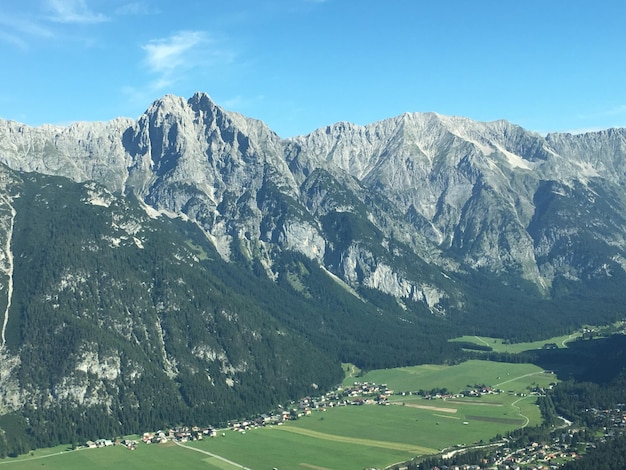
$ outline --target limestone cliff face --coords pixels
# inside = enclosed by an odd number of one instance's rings
[[[247,257],[260,259],[271,276],[274,260],[282,250],[295,250],[318,262],[353,287],[365,286],[426,305],[435,313],[459,293],[440,287],[438,277],[425,272],[452,272],[481,271],[534,284],[547,297],[556,278],[580,279],[585,276],[601,277],[614,270],[623,270],[626,254],[625,195],[623,189],[626,160],[626,130],[617,129],[581,135],[551,134],[545,138],[504,121],[485,123],[435,114],[406,114],[365,126],[337,123],[304,136],[282,140],[263,123],[220,108],[200,92],[188,100],[168,95],[152,104],[138,120],[119,119],[106,123],[78,123],[65,128],[49,126],[31,128],[14,122],[0,121],[0,161],[13,169],[66,176],[78,181],[96,180],[114,192],[133,193],[150,209],[189,218],[200,225],[224,259],[230,259],[235,249]],[[593,255],[584,249],[587,238],[593,238]]]
[[[36,128],[32,128],[13,121],[0,121],[0,147],[1,161],[13,169],[21,171],[63,176],[68,177],[76,181],[96,180],[105,184],[114,191],[122,191],[128,174],[127,168],[130,163],[130,158],[124,148],[124,133],[135,123],[131,119],[119,118],[109,122],[76,123],[66,127],[47,125]]]

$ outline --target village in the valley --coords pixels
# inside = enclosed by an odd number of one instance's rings
[[[408,396],[415,395],[423,397],[425,401],[457,399],[468,397],[479,397],[484,395],[506,393],[502,390],[480,385],[455,393],[450,393],[445,390],[395,392],[383,384],[355,382],[352,386],[340,387],[333,391],[317,397],[306,397],[287,406],[279,406],[276,410],[247,419],[228,423],[228,427],[221,428],[213,427],[183,426],[152,432],[145,432],[139,439],[101,439],[86,442],[86,447],[93,448],[122,445],[133,451],[139,444],[149,444],[182,443],[210,438],[226,437],[228,432],[236,432],[244,434],[251,429],[272,425],[279,426],[286,422],[339,406],[350,406],[403,404],[401,401],[389,401],[392,395]],[[553,469],[559,467],[553,463],[579,458],[574,445],[579,443],[578,430],[568,421],[563,418],[562,432],[550,442],[532,442],[525,446],[517,449],[511,448],[508,438],[503,438],[482,446],[495,448],[491,458],[480,465],[457,465],[448,467],[444,466],[439,470],[516,469],[528,468],[541,469]],[[587,410],[587,412],[604,418],[607,424],[606,439],[622,432],[626,424],[626,406],[619,405],[614,410]],[[471,446],[458,446],[448,449],[442,449],[442,455],[449,457],[479,446],[475,444]],[[535,389],[528,393],[534,395],[541,395],[542,389]],[[417,406],[427,408],[433,406],[426,403]]]

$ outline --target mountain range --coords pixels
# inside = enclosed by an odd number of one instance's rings
[[[27,416],[32,437],[67,416],[68,427],[57,441],[87,435],[85,420],[100,421],[109,433],[194,419],[215,422],[329,387],[341,379],[341,361],[368,368],[458,360],[463,351],[445,339],[462,334],[492,335],[516,341],[565,332],[585,322],[605,323],[624,316],[626,269],[626,128],[574,135],[563,133],[542,136],[505,121],[485,123],[433,113],[409,113],[364,126],[340,122],[294,138],[282,139],[262,122],[221,108],[202,92],[187,99],[169,95],[154,102],[138,120],[120,118],[112,121],[35,127],[0,119],[0,409],[8,416]]]

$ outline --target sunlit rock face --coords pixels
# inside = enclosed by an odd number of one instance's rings
[[[80,182],[94,180],[117,194],[135,195],[150,212],[186,217],[202,228],[224,259],[231,260],[234,254],[261,261],[270,276],[278,275],[272,263],[285,249],[302,253],[351,286],[375,288],[401,299],[424,303],[432,312],[445,313],[444,303],[454,305],[460,294],[442,283],[442,273],[482,271],[501,276],[505,283],[530,282],[540,295],[549,297],[555,279],[580,280],[610,276],[626,266],[625,222],[626,130],[616,129],[579,135],[551,134],[544,137],[502,120],[488,123],[430,113],[410,113],[364,126],[340,122],[291,139],[282,139],[263,123],[220,108],[205,94],[198,93],[188,100],[170,95],[154,102],[138,120],[120,118],[106,123],[76,123],[67,127],[45,126],[34,128],[10,121],[0,121],[0,161],[14,170],[64,176]]]

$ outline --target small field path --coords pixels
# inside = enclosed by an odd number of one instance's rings
[[[450,413],[456,413],[458,409],[454,408],[439,407],[427,405],[422,405],[411,403],[407,403],[402,405],[407,407],[421,409],[441,412]]]
[[[0,465],[15,463],[19,463],[27,461],[37,460],[52,457],[66,454],[70,452],[75,452],[84,450],[88,450],[85,448],[78,448],[78,449],[63,451],[49,454],[40,456],[36,456],[32,457],[16,459],[12,460],[0,461]]]
[[[542,370],[543,371],[534,372],[526,374],[521,376],[515,377],[500,383],[493,385],[493,387],[499,387],[502,385],[515,381],[519,379],[536,375],[544,374],[546,372]]]
[[[183,448],[201,453],[222,461],[235,467],[240,468],[246,470],[251,470],[249,468],[239,464],[213,453],[200,449],[192,447],[187,446],[179,442],[175,441],[176,445]]]

